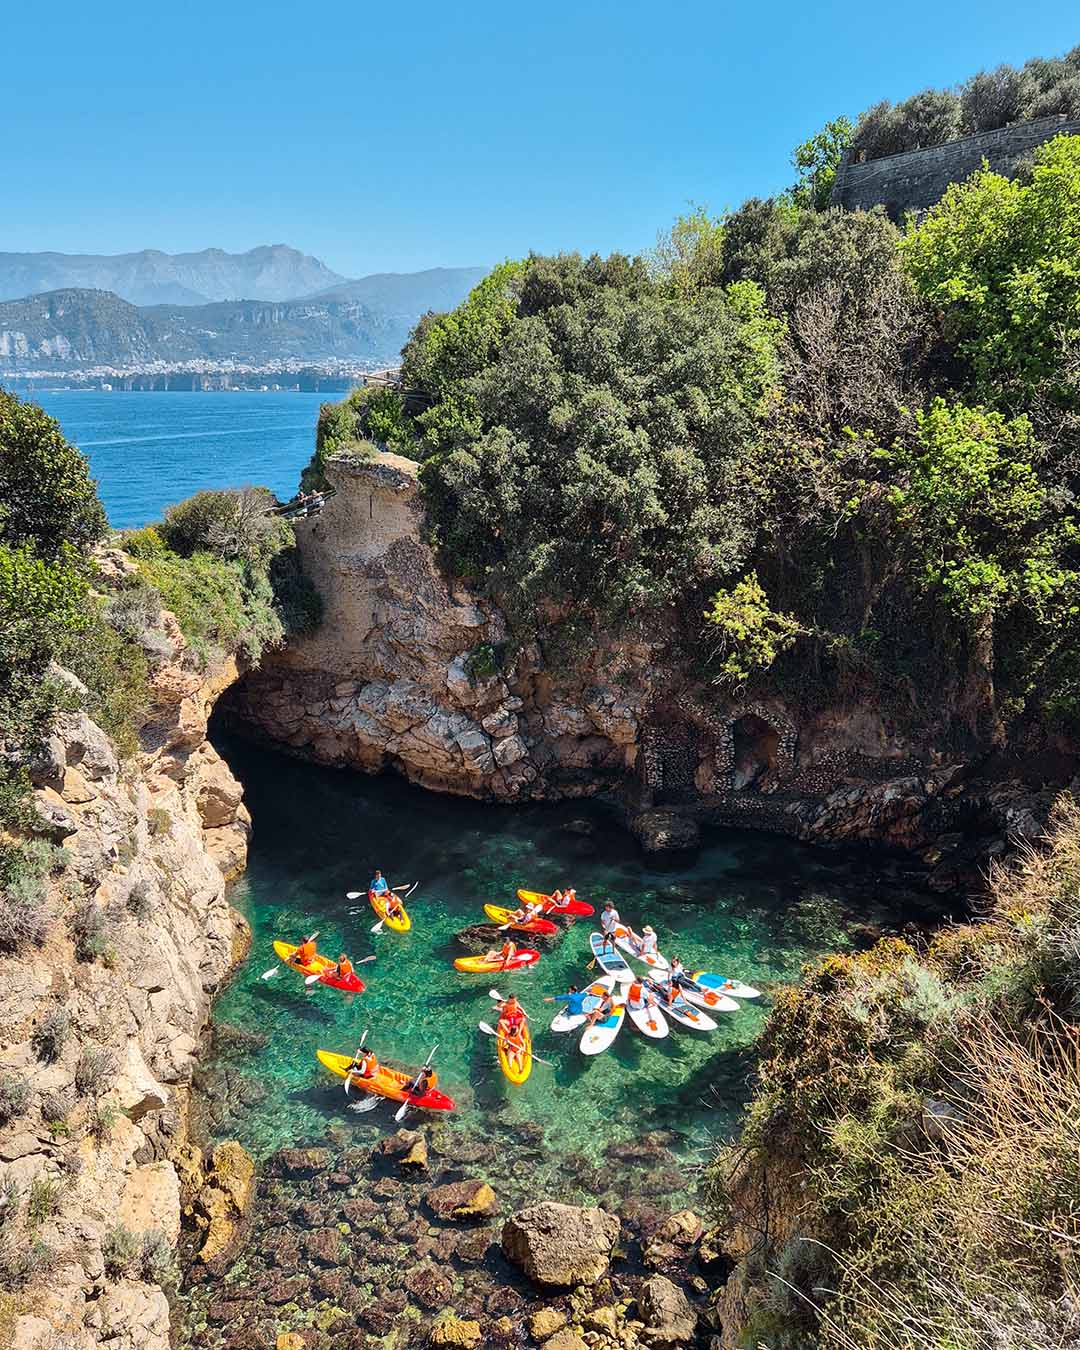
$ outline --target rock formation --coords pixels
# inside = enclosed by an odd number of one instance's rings
[[[54,1327],[73,1350],[106,1343],[115,1350],[167,1350],[170,1312],[143,1241],[176,1248],[181,1216],[180,1154],[184,1146],[188,1084],[212,995],[246,948],[246,928],[225,899],[225,879],[244,867],[248,824],[239,786],[206,739],[206,717],[218,692],[237,674],[232,667],[201,677],[183,666],[180,632],[168,621],[174,653],[152,678],[150,708],[137,754],[123,761],[105,733],[83,712],[63,714],[31,773],[37,816],[56,849],[45,902],[51,919],[44,946],[0,956],[0,1070],[5,1084],[25,1084],[23,1104],[0,1126],[0,1182],[18,1193],[3,1222],[5,1274],[26,1250],[11,1307],[14,1346],[49,1344]]]

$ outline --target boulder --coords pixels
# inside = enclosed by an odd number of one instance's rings
[[[650,1345],[657,1347],[673,1347],[689,1343],[696,1335],[698,1314],[684,1292],[663,1275],[657,1274],[649,1278],[643,1285],[638,1298],[639,1311],[646,1326],[645,1334]]]
[[[545,1341],[566,1325],[568,1319],[566,1313],[559,1309],[546,1306],[530,1316],[528,1324],[530,1334],[536,1341]]]
[[[494,1191],[485,1181],[474,1179],[450,1183],[431,1189],[425,1196],[425,1203],[435,1217],[446,1220],[450,1219],[463,1222],[489,1217],[498,1210],[498,1202]]]
[[[419,1131],[402,1129],[380,1141],[375,1150],[380,1156],[397,1161],[399,1169],[406,1172],[425,1170],[428,1162],[428,1151],[425,1136]]]
[[[432,1345],[441,1346],[455,1346],[464,1347],[468,1350],[481,1344],[482,1334],[480,1323],[474,1320],[462,1320],[452,1315],[437,1323],[432,1329],[430,1339]]]
[[[197,1258],[206,1265],[225,1255],[238,1236],[254,1194],[254,1162],[240,1143],[231,1139],[215,1148],[206,1177],[206,1182],[197,1197],[195,1205],[196,1224],[206,1233]]]
[[[538,1284],[559,1287],[567,1287],[594,1283],[606,1273],[620,1230],[619,1218],[598,1208],[583,1208],[551,1202],[543,1202],[517,1212],[506,1221],[502,1235],[502,1245],[505,1255]]]
[[[589,1350],[588,1343],[579,1335],[569,1329],[562,1329],[544,1343],[544,1350]]]
[[[675,851],[697,848],[700,841],[700,833],[696,822],[670,810],[656,809],[640,813],[630,821],[630,829],[641,845],[648,852]]]

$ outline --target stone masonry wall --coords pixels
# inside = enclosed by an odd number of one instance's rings
[[[830,203],[851,210],[865,210],[883,204],[892,218],[899,221],[908,210],[924,211],[939,201],[951,183],[963,181],[986,161],[993,171],[1011,177],[1020,163],[1045,141],[1059,134],[1080,134],[1080,121],[1057,115],[970,136],[939,145],[862,163],[850,162],[846,156],[837,173]]]

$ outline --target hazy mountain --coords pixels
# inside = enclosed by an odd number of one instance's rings
[[[354,300],[232,301],[196,306],[162,305],[138,308],[109,291],[69,288],[0,304],[0,372],[33,369],[69,370],[82,365],[130,366],[151,361],[175,362],[236,360],[257,365],[290,358],[314,362],[331,358],[365,358],[377,361],[394,359],[409,331],[410,322],[383,315]]]
[[[413,273],[381,273],[342,283],[316,293],[312,298],[322,300],[355,300],[390,315],[411,317],[412,321],[429,310],[440,312],[454,308],[483,277],[489,269],[478,267],[465,268],[435,268]]]
[[[0,253],[0,300],[15,299],[62,289],[90,289],[110,291],[134,305],[199,304],[214,301],[245,299],[283,301],[309,296],[347,281],[317,259],[282,244],[258,247],[235,255],[214,247],[193,253],[171,255],[155,250],[111,256],[52,253]]]

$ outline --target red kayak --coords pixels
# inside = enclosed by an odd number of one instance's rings
[[[559,931],[557,925],[545,918],[539,917],[526,920],[519,920],[514,918],[514,911],[487,903],[484,907],[485,913],[490,920],[501,927],[508,926],[515,930],[547,935],[553,935]]]
[[[519,889],[516,894],[523,904],[542,904],[546,914],[560,914],[585,917],[593,915],[594,907],[583,901],[572,899],[559,902],[554,901],[550,895]]]
[[[362,993],[366,987],[363,981],[354,972],[342,977],[336,973],[338,965],[330,959],[318,954],[307,964],[295,960],[296,946],[280,941],[274,941],[275,952],[281,961],[305,976],[319,975],[319,983],[350,993]]]

